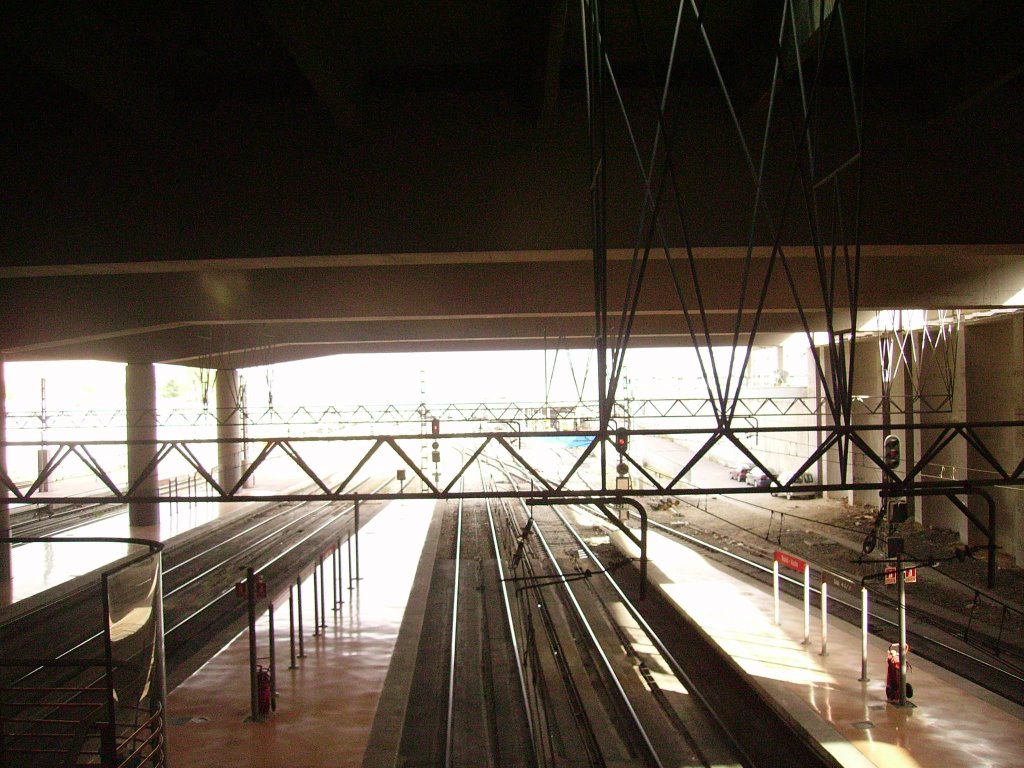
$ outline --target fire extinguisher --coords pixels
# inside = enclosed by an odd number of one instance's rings
[[[899,643],[892,643],[889,647],[887,655],[886,696],[889,701],[898,701],[900,696],[899,687],[900,681]],[[907,666],[907,672],[911,669],[909,661],[909,645],[904,645],[904,656]],[[906,688],[906,695],[908,699],[913,698],[913,686],[907,681]]]
[[[273,699],[271,691],[271,676],[268,668],[259,665],[257,668],[257,687],[258,709],[260,716],[267,716],[271,710],[276,710],[276,703]]]

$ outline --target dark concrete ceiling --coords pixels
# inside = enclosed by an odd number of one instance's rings
[[[249,365],[346,351],[534,347],[548,338],[586,346],[593,338],[591,175],[580,4],[553,0],[459,0],[443,3],[238,0],[234,2],[122,3],[11,2],[0,8],[2,175],[5,190],[0,233],[0,347],[9,359],[80,357],[219,365]],[[854,81],[865,84],[863,159],[841,172],[842,242],[852,243],[858,172],[863,171],[860,308],[1000,306],[1024,287],[1024,77],[1020,42],[1024,28],[1017,0],[906,0],[871,3],[865,76],[860,76],[864,3],[849,1],[827,37],[802,23],[811,0],[800,0],[795,20],[805,84],[820,83],[813,99],[816,178],[856,153],[856,124],[842,37],[849,43]],[[714,343],[730,343],[737,325],[747,333],[775,239],[786,249],[767,284],[758,342],[801,328],[797,304],[822,328],[828,307],[846,308],[850,291],[823,298],[813,242],[840,226],[831,206],[816,214],[800,191],[788,198],[801,119],[797,56],[786,54],[768,144],[763,213],[753,228],[752,284],[742,292],[755,186],[711,58],[685,4],[667,115],[675,174],[664,201],[664,239],[678,258],[679,293],[662,254],[651,266],[639,305],[635,344],[692,343],[682,309],[704,302]],[[711,47],[753,159],[760,156],[783,2],[707,0],[701,6]],[[652,153],[658,99],[680,6],[666,0],[608,3],[603,40],[642,158]],[[620,309],[637,236],[642,184],[629,133],[609,83],[606,174],[612,311]],[[687,242],[697,249],[692,269],[684,257]]]

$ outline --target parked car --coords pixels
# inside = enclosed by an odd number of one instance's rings
[[[799,498],[815,498],[818,494],[816,490],[806,488],[816,484],[813,474],[809,472],[805,472],[798,478],[786,489],[779,489],[772,491],[772,495],[781,497],[783,496],[788,499]]]
[[[743,464],[732,467],[729,472],[730,479],[740,482],[745,482],[747,474],[751,468],[751,464]]]
[[[745,480],[746,484],[754,487],[763,488],[768,487],[771,482],[771,475],[767,474],[759,468],[755,467],[750,469],[746,475]],[[770,470],[773,474],[775,470]]]

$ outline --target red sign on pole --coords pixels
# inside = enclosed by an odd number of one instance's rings
[[[783,566],[795,571],[802,573],[807,565],[805,561],[794,555],[785,552],[781,550],[775,550],[774,555],[774,560]]]
[[[255,581],[255,597],[258,599],[265,599],[267,596],[267,586],[262,576],[256,576]],[[242,599],[246,599],[248,595],[248,586],[247,581],[243,580],[235,583],[235,594]]]
[[[887,567],[884,573],[885,585],[895,585],[897,582],[897,570],[893,567]],[[917,568],[904,568],[904,583],[917,583]]]

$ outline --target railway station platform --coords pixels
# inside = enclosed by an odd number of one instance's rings
[[[403,501],[391,502],[360,530],[360,580],[341,594],[344,601],[337,612],[327,609],[327,627],[316,637],[311,636],[314,614],[311,578],[303,584],[304,657],[298,660],[296,669],[289,669],[289,630],[287,594],[275,610],[277,681],[277,710],[263,723],[249,723],[248,631],[244,631],[168,696],[169,754],[173,765],[252,768],[290,766],[313,768],[361,765],[376,711],[389,705],[381,697],[400,629],[423,552],[436,544],[441,516],[433,514],[434,501]],[[268,617],[267,611],[257,621],[259,657],[267,657]]]
[[[779,626],[774,624],[772,591],[710,562],[693,550],[658,533],[649,532],[649,578],[665,596],[691,618],[844,766],[891,768],[971,767],[1020,768],[1024,765],[1024,709],[911,653],[909,677],[914,693],[911,707],[903,708],[887,703],[885,691],[887,641],[869,635],[867,681],[861,682],[861,630],[831,616],[828,624],[827,655],[821,656],[820,607],[812,611],[810,642],[805,645],[803,603],[783,595]],[[636,548],[618,531],[611,538],[625,555],[637,557]]]

